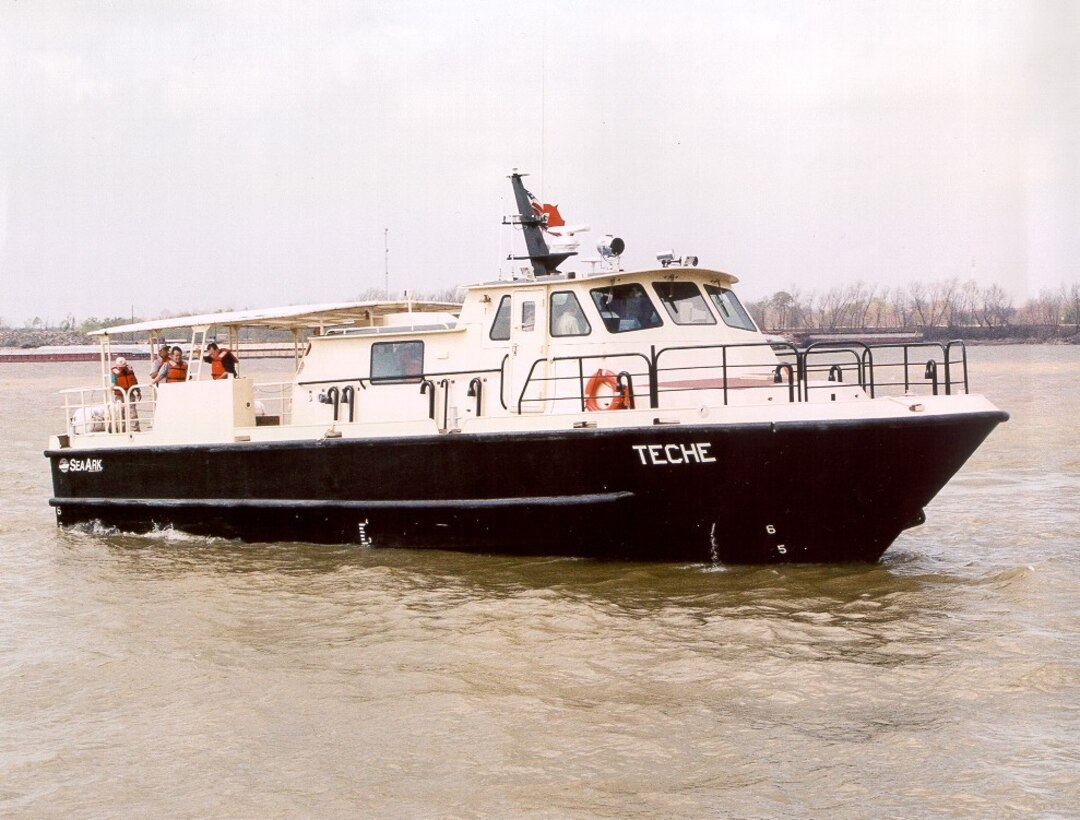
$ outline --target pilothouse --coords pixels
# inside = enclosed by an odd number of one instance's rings
[[[121,326],[102,330],[102,383],[65,391],[65,428],[49,445],[57,520],[64,525],[95,521],[130,532],[170,526],[196,533],[254,540],[300,540],[363,545],[634,559],[765,563],[876,560],[904,529],[921,523],[927,504],[1006,414],[969,389],[964,344],[869,345],[859,342],[801,347],[765,338],[735,294],[736,277],[670,251],[658,255],[655,269],[622,270],[623,239],[606,234],[588,270],[570,270],[587,225],[567,225],[558,207],[537,201],[516,171],[510,176],[518,212],[505,221],[523,234],[525,248],[519,277],[467,285],[461,305],[412,301],[357,302],[214,314]],[[199,358],[212,332],[228,334],[234,346],[246,327],[291,330],[298,364],[291,380],[267,384],[245,376],[212,379]],[[185,382],[119,388],[109,382],[110,339],[120,333],[144,333],[152,344],[166,328],[185,327],[190,366]]]

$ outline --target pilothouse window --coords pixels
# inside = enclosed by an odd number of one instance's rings
[[[591,326],[587,319],[575,294],[569,291],[562,291],[551,294],[550,334],[555,337],[588,335],[591,331]]]
[[[380,342],[372,344],[371,353],[371,383],[393,384],[420,383],[423,373],[424,343],[420,341],[406,341],[404,342]]]
[[[501,300],[493,323],[489,335],[490,339],[497,341],[506,341],[510,339],[511,311],[511,297],[508,295],[504,295]]]
[[[636,283],[594,289],[589,292],[609,332],[616,333],[645,329],[661,326],[663,322],[643,287]]]
[[[711,285],[705,285],[706,290],[722,319],[730,327],[751,331],[756,331],[757,329],[752,319],[741,304],[732,290]]]
[[[712,324],[716,323],[697,285],[692,282],[668,282],[654,282],[653,287],[666,311],[675,323],[681,325]]]

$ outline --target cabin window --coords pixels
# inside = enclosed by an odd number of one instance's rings
[[[608,332],[617,333],[645,329],[661,326],[663,322],[643,287],[636,283],[594,289],[589,291]]]
[[[508,295],[504,295],[501,300],[493,323],[489,335],[490,339],[497,341],[507,341],[510,339],[511,311],[511,297]]]
[[[551,298],[550,335],[559,337],[588,335],[591,331],[591,327],[575,294],[569,290],[552,293]]]
[[[419,383],[423,376],[424,343],[420,341],[404,341],[400,342],[377,342],[371,346],[371,379],[372,383],[390,384]]]
[[[692,282],[684,282],[666,281],[668,282],[653,282],[653,288],[669,315],[677,325],[716,324],[716,321],[709,309],[705,300],[696,284]]]
[[[756,331],[757,329],[752,319],[741,304],[732,290],[711,285],[706,285],[705,287],[722,320],[730,327],[751,331]]]
[[[524,301],[521,306],[521,330],[524,332],[532,332],[535,328],[536,307],[534,301]]]

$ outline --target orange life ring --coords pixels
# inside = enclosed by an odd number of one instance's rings
[[[623,409],[629,406],[626,388],[620,388],[615,374],[608,370],[600,369],[592,376],[587,385],[585,408],[590,411],[615,410]],[[603,405],[597,400],[597,395],[602,387],[609,389],[613,394],[607,405]]]

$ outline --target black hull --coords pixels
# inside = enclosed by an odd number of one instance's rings
[[[923,509],[1006,414],[985,412],[948,416],[913,416],[903,419],[722,425],[660,425],[649,428],[377,439],[50,451],[58,523],[64,526],[93,521],[135,532],[170,526],[196,534],[264,541],[287,540],[522,554],[737,563],[874,561],[903,530],[923,522]]]

